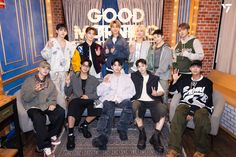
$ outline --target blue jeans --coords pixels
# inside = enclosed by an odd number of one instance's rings
[[[132,110],[132,104],[130,100],[124,100],[120,103],[116,103],[111,101],[104,101],[103,104],[103,110],[101,115],[98,121],[97,126],[97,130],[100,136],[102,134],[108,137],[111,133],[112,124],[114,116],[115,108],[115,107],[122,108],[122,110],[120,118],[117,126],[117,130],[121,130],[127,132],[128,128],[133,117]]]

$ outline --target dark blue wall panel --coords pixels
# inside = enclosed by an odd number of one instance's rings
[[[40,52],[43,48],[47,40],[46,17],[45,9],[44,0],[6,0],[6,9],[0,9],[0,59],[1,65],[3,72],[2,78],[4,82],[5,81],[28,71],[37,67],[39,63],[42,59]],[[23,82],[28,76],[24,76],[24,77],[20,79],[5,85],[3,90],[10,93],[9,94],[13,93],[15,90],[20,88],[20,86]]]

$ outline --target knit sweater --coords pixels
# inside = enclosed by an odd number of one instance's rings
[[[190,108],[189,115],[194,115],[195,111],[201,108],[206,108],[210,114],[211,112],[212,114],[214,106],[213,107],[212,98],[213,86],[212,88],[213,83],[208,79],[202,76],[199,80],[193,81],[191,77],[191,76],[186,75],[185,77],[180,77],[180,79],[174,84],[170,85],[170,93],[172,94],[177,93],[181,93],[180,105],[181,104],[187,104]]]

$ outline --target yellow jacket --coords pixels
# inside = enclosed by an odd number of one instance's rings
[[[79,51],[76,49],[75,50],[75,51],[71,61],[72,67],[72,68],[75,73],[80,71],[81,63],[81,59]]]

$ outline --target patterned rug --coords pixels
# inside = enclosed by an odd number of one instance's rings
[[[165,152],[162,154],[157,153],[149,142],[149,140],[154,131],[153,126],[153,124],[150,118],[146,118],[144,123],[145,123],[144,127],[145,126],[147,137],[146,149],[144,150],[139,150],[136,145],[137,145],[138,137],[139,134],[137,129],[133,126],[130,127],[128,131],[128,140],[126,141],[121,141],[119,138],[116,128],[112,128],[112,133],[109,139],[109,140],[106,151],[100,150],[92,146],[92,139],[97,136],[96,127],[96,121],[90,128],[90,130],[93,136],[93,137],[89,139],[85,139],[82,134],[78,132],[77,128],[75,128],[75,140],[76,146],[74,150],[72,151],[67,151],[66,147],[67,139],[67,132],[65,131],[62,136],[61,139],[62,143],[57,147],[55,153],[56,157],[155,157],[164,157],[166,153],[167,148],[167,144],[169,132],[169,127],[166,123],[163,129],[161,138],[162,142],[163,143],[165,148]],[[184,153],[182,153],[180,157],[185,157]],[[116,120],[117,122],[117,117]]]

